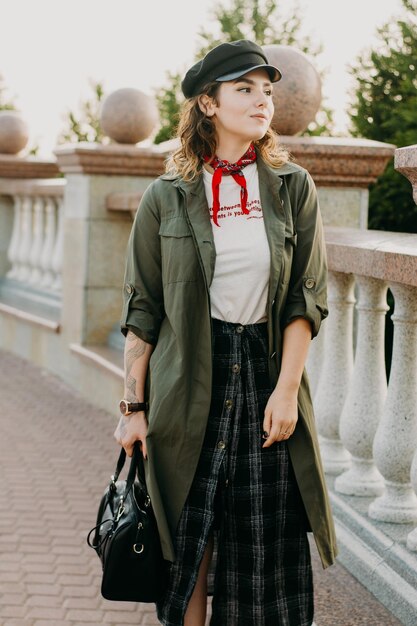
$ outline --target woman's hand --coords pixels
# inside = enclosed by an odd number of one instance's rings
[[[146,438],[148,426],[144,411],[139,411],[126,416],[122,415],[120,418],[118,425],[114,433],[114,436],[117,441],[125,450],[127,455],[131,457],[133,453],[133,448],[135,441],[140,441],[142,453],[145,459],[147,458]]]
[[[288,439],[294,431],[298,418],[298,404],[297,402],[298,392],[291,390],[287,390],[277,387],[270,396],[265,409],[265,414],[263,422],[264,437],[266,440],[263,445],[263,448],[271,446],[274,442]]]

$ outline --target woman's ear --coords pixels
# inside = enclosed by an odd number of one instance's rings
[[[198,97],[198,104],[201,111],[203,113],[208,117],[212,117],[214,115],[215,111],[215,106],[216,106],[214,101],[211,97],[206,94],[203,94]]]

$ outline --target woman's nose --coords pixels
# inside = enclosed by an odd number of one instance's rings
[[[267,97],[265,93],[261,92],[262,93],[259,93],[257,100],[257,105],[258,107],[262,107],[266,106],[267,102]]]

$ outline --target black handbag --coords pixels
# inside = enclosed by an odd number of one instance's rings
[[[142,453],[136,441],[126,482],[118,479],[126,458],[126,452],[122,447],[114,475],[100,502],[97,518],[97,525],[88,533],[87,542],[97,553],[102,563],[103,572],[101,590],[103,597],[109,600],[144,602],[155,602],[162,594],[166,585],[167,562],[163,558],[158,531],[146,485]]]

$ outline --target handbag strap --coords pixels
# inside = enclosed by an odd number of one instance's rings
[[[132,483],[134,479],[135,469],[137,467],[138,478],[141,482],[145,483],[145,473],[144,469],[143,456],[140,449],[139,445],[139,441],[135,441],[133,448],[133,452],[128,478],[128,482],[131,471],[133,474],[133,478]],[[126,458],[126,453],[125,449],[121,446],[120,454],[117,463],[115,471],[111,478],[114,483],[118,480],[120,474],[124,466]]]
[[[143,456],[139,445],[139,441],[135,441],[133,448],[133,452],[126,482],[125,496],[128,494],[135,480],[136,473],[141,484],[147,494]],[[110,489],[115,489],[115,484],[125,463],[126,457],[125,449],[122,446],[120,453],[115,472],[111,478]]]

